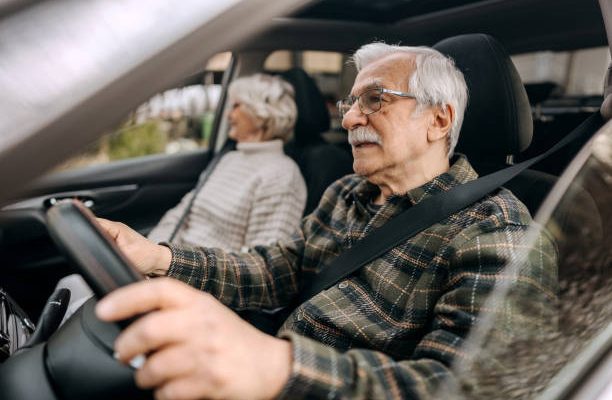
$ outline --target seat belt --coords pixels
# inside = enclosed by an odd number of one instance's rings
[[[319,273],[303,287],[299,300],[300,304],[355,272],[363,266],[429,227],[476,202],[503,185],[526,169],[557,151],[575,139],[581,136],[584,131],[591,132],[601,127],[605,122],[600,113],[596,112],[565,137],[544,153],[520,163],[457,186],[445,192],[429,197],[399,214],[384,225],[371,231],[368,235],[334,259],[329,265],[323,267]]]

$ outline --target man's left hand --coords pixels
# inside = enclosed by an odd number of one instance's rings
[[[210,295],[168,278],[140,282],[118,289],[99,302],[96,311],[99,318],[108,321],[117,321],[147,313],[126,328],[116,340],[115,347],[119,360],[126,363],[138,355],[147,354],[146,362],[135,373],[136,384],[143,389],[154,388],[156,399],[196,399],[200,398],[223,399],[269,399],[277,396],[289,378],[291,367],[291,344],[287,341],[264,334],[240,318]]]

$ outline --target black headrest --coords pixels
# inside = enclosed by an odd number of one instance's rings
[[[532,138],[533,124],[529,100],[519,75],[508,54],[498,41],[489,35],[481,34],[468,34],[452,37],[438,42],[433,48],[453,59],[459,69],[463,72],[468,87],[469,99],[456,151],[467,154],[469,158],[491,159],[519,153],[528,147]]]
[[[294,140],[296,144],[301,146],[318,143],[322,142],[321,134],[329,129],[330,125],[330,116],[322,94],[313,79],[302,69],[296,67],[284,72],[279,75],[293,85],[295,92],[295,99],[298,111],[298,115],[294,132]]]

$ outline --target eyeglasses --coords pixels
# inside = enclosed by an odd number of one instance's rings
[[[413,94],[384,88],[373,88],[367,90],[356,96],[349,96],[337,102],[337,107],[341,116],[344,117],[355,103],[357,101],[360,111],[365,115],[369,115],[379,111],[382,106],[382,94],[389,94],[407,98],[417,98]]]

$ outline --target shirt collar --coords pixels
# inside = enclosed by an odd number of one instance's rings
[[[464,155],[458,154],[454,158],[451,166],[448,171],[436,177],[432,180],[419,187],[410,190],[406,194],[413,206],[426,198],[441,192],[447,191],[454,187],[478,178],[478,175]]]
[[[419,187],[413,189],[404,194],[391,196],[387,201],[398,202],[407,199],[413,206],[426,198],[441,192],[447,191],[456,186],[478,178],[478,174],[473,168],[465,156],[461,154],[458,154],[451,160],[452,164],[448,171],[436,177],[432,180]],[[371,199],[380,193],[379,187],[367,181],[365,178],[355,186],[354,190],[350,191],[345,197],[346,201],[356,200],[365,205]]]
[[[247,142],[237,143],[236,148],[239,151],[245,154],[266,153],[283,153],[283,142],[279,139],[275,140],[266,141],[260,142]]]
[[[372,199],[380,193],[379,188],[375,185],[371,183],[364,178],[362,178],[360,182],[350,191],[345,195],[344,199],[348,205],[351,201],[357,201],[364,205],[366,205],[370,199]]]

